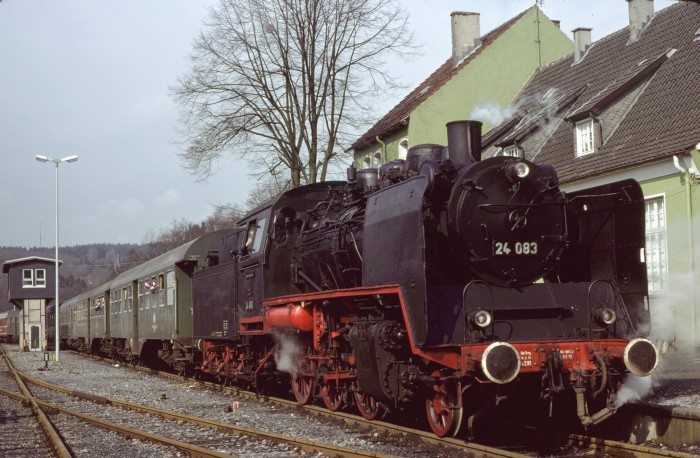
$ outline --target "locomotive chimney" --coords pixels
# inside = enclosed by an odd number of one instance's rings
[[[454,68],[470,53],[481,44],[480,37],[480,17],[479,13],[463,12],[452,12],[451,17],[452,45],[452,63]]]
[[[446,124],[447,129],[449,158],[456,165],[463,165],[477,162],[481,160],[481,134],[482,122],[466,120],[464,121],[454,121]]]

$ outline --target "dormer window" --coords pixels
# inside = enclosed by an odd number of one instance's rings
[[[523,156],[523,152],[519,146],[515,145],[511,145],[504,148],[502,153],[504,157],[505,156],[515,157],[522,158]]]
[[[576,152],[576,156],[579,157],[590,154],[595,153],[595,145],[594,124],[593,119],[590,118],[576,123],[575,126]]]

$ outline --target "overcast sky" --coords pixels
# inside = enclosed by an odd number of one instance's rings
[[[201,29],[209,7],[217,5],[218,0],[128,0],[110,1],[88,0],[5,0],[0,6],[0,246],[54,246],[55,228],[55,164],[36,162],[35,154],[58,158],[76,154],[80,160],[59,166],[60,246],[94,243],[141,243],[148,231],[158,232],[176,220],[203,221],[218,204],[244,204],[251,183],[244,163],[221,160],[216,176],[200,184],[181,166],[175,145],[178,111],[168,91],[188,69],[192,41]],[[479,12],[482,35],[531,6],[534,0],[481,1],[469,0],[400,0],[409,13],[418,42],[423,44],[423,55],[412,62],[391,63],[404,84],[415,87],[451,55],[449,15],[452,11]],[[594,41],[628,25],[626,0],[544,0],[542,9],[549,18],[561,20],[561,28],[570,38],[574,27],[591,27]],[[398,93],[387,100],[382,115],[406,94]],[[673,3],[668,0],[654,2],[657,11]]]

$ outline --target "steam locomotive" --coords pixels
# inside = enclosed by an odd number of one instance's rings
[[[481,124],[470,120],[447,123],[448,146],[420,145],[410,149],[406,160],[390,162],[377,169],[349,170],[347,181],[317,183],[293,189],[249,213],[234,231],[222,238],[219,249],[208,253],[206,267],[192,273],[194,363],[200,372],[260,389],[287,379],[298,403],[307,404],[320,397],[327,408],[334,411],[352,403],[368,420],[421,403],[430,426],[436,436],[457,436],[465,416],[470,422],[486,409],[510,398],[528,396],[537,400],[550,415],[576,415],[584,426],[598,424],[615,412],[614,399],[625,375],[649,376],[658,363],[658,350],[642,335],[649,325],[646,270],[644,262],[644,199],[638,182],[628,180],[566,194],[559,189],[555,169],[520,158],[497,156],[481,160]]]

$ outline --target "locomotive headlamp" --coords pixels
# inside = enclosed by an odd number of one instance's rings
[[[488,311],[481,309],[476,310],[471,310],[468,315],[469,321],[471,325],[481,328],[485,328],[489,326],[492,321],[492,315]]]
[[[616,313],[612,308],[606,307],[598,307],[593,310],[593,317],[595,321],[607,325],[614,324],[617,318]]]
[[[520,370],[522,364],[519,353],[511,344],[504,342],[494,342],[487,347],[482,356],[481,365],[482,370],[488,379],[495,383],[500,384],[508,383],[516,378]]]
[[[625,349],[623,357],[624,362],[628,370],[633,374],[640,377],[646,376],[652,373],[658,365],[659,359],[659,353],[655,346],[649,340],[642,338],[636,338],[629,342]]]
[[[530,169],[527,163],[520,161],[515,161],[507,164],[505,170],[506,177],[512,182],[526,178],[530,174]]]

